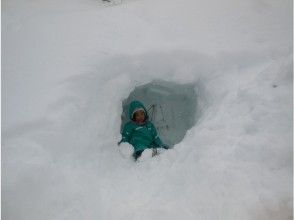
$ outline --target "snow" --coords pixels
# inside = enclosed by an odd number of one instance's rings
[[[57,1],[3,0],[2,6],[2,219],[129,219],[209,219],[243,220],[254,219],[292,219],[293,151],[293,106],[292,1],[256,0],[252,1],[230,0],[217,1],[179,0],[127,0],[110,4],[92,0],[61,0]],[[117,143],[120,139],[122,103],[135,88],[149,83],[154,80],[162,80],[183,85],[193,83],[197,95],[196,124],[188,130],[182,141],[169,150],[161,152],[158,156],[136,163],[123,157]]]
[[[132,145],[128,144],[130,143],[124,142],[120,144],[119,148],[118,148],[120,153],[123,158],[131,160],[132,159],[132,155],[134,151]]]
[[[145,150],[144,150],[142,154],[138,159],[139,162],[143,162],[147,160],[150,160],[152,157],[153,152],[152,149],[147,149]]]

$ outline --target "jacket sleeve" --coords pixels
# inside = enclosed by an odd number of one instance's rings
[[[132,135],[133,130],[131,125],[128,123],[126,124],[125,124],[123,129],[121,133],[122,134],[122,138],[121,140],[118,144],[122,143],[123,142],[129,142]]]
[[[155,147],[161,147],[163,143],[162,143],[161,139],[160,139],[156,129],[154,125],[152,123],[152,127],[153,135],[154,137],[153,142],[152,142]]]

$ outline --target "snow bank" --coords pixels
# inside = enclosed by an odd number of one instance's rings
[[[31,2],[36,8],[28,15],[15,12],[29,11],[28,5],[14,1],[4,2],[3,75],[2,188],[2,218],[7,219],[147,219],[245,219],[292,219],[292,135],[293,129],[292,60],[289,13],[290,2],[255,2],[233,1],[200,3],[164,0],[159,5],[157,1],[131,1],[120,6],[104,8],[92,2],[74,2],[70,5],[66,0],[54,5],[51,1],[40,4]],[[183,139],[172,148],[151,159],[136,163],[123,157],[117,145],[121,123],[122,103],[136,87],[150,83],[155,79],[180,84],[193,84],[197,95],[197,123],[189,129]]]
[[[38,129],[21,135],[14,134],[10,139],[4,138],[3,156],[4,195],[3,214],[9,218],[36,219],[40,216],[49,219],[81,218],[124,219],[190,219],[201,218],[214,219],[220,217],[227,219],[277,219],[290,219],[292,206],[291,195],[292,150],[291,146],[292,130],[291,123],[292,117],[290,105],[292,101],[291,94],[292,79],[290,58],[263,63],[259,65],[245,67],[240,70],[234,68],[221,70],[206,75],[205,69],[213,69],[222,62],[219,58],[208,66],[203,66],[201,72],[195,72],[195,63],[172,56],[178,62],[173,69],[191,65],[185,75],[180,71],[170,72],[162,71],[161,79],[168,77],[185,83],[187,79],[196,83],[200,99],[204,103],[201,117],[196,126],[189,130],[183,141],[178,144],[171,150],[165,152],[155,158],[137,164],[120,156],[116,143],[119,139],[121,104],[135,86],[147,83],[159,74],[145,74],[145,70],[139,71],[143,65],[133,68],[135,57],[125,57],[124,62],[114,62],[120,71],[116,72],[111,69],[107,74],[89,74],[71,78],[65,83],[70,85],[67,96],[52,104],[46,121],[42,121]],[[152,72],[156,73],[157,64],[164,62],[171,63],[169,59],[160,54],[154,65],[148,64]],[[149,59],[141,55],[141,62]],[[112,61],[100,68],[105,69]],[[161,65],[161,70],[170,67]]]

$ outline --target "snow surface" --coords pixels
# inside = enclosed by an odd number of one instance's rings
[[[6,220],[61,219],[155,219],[261,220],[292,219],[293,149],[293,106],[292,1],[258,0],[205,0],[128,0],[109,4],[96,0],[45,0],[41,1],[25,0],[2,0],[2,218]],[[120,138],[122,103],[136,86],[147,84],[155,79],[164,80],[181,84],[194,83],[200,105],[201,116],[179,144],[155,157],[136,163],[123,157],[116,145]]]

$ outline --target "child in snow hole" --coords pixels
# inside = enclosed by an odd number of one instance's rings
[[[132,101],[129,106],[129,115],[130,121],[125,124],[123,129],[121,133],[122,135],[122,139],[118,144],[125,142],[129,143],[134,147],[134,151],[133,156],[136,161],[145,149],[154,149],[153,153],[156,152],[156,148],[162,148],[167,149],[170,147],[164,144],[163,144],[157,133],[156,129],[152,122],[149,121],[148,113],[146,109],[142,103],[138,101]]]

